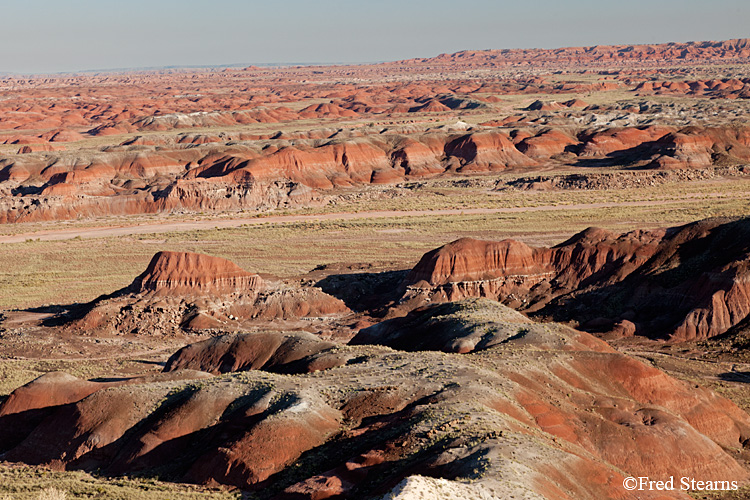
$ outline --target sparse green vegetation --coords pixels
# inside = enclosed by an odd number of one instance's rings
[[[196,486],[167,483],[152,479],[103,478],[80,472],[60,472],[39,468],[6,464],[0,464],[0,500],[70,500],[95,498],[105,500],[225,500],[240,499],[240,493],[224,490],[211,490]]]

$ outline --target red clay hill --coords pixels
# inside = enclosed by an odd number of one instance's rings
[[[133,284],[141,293],[150,291],[175,295],[182,294],[224,294],[238,292],[248,292],[258,290],[263,287],[263,280],[257,275],[244,270],[235,264],[225,259],[196,253],[163,251],[155,254],[144,273],[137,277]]]
[[[746,219],[726,219],[716,218],[667,229],[616,234],[600,229],[591,228],[552,248],[532,247],[518,241],[506,240],[498,242],[460,239],[427,253],[408,275],[403,284],[405,290],[404,301],[414,304],[458,300],[468,297],[489,297],[535,315],[575,321],[593,330],[608,331],[623,335],[637,334],[679,340],[704,339],[722,334],[746,320],[750,311],[750,221]]]
[[[447,354],[410,346],[419,352],[396,351],[385,347],[333,345],[306,334],[253,333],[222,337],[187,347],[173,356],[165,373],[150,378],[106,382],[84,381],[60,374],[48,374],[15,391],[0,407],[0,459],[65,469],[97,470],[104,474],[154,474],[177,481],[240,487],[263,499],[377,498],[411,475],[462,479],[470,498],[504,498],[530,496],[552,499],[649,498],[688,498],[682,491],[630,494],[621,487],[625,475],[667,479],[670,475],[743,482],[750,477],[739,458],[750,437],[750,418],[732,403],[703,388],[673,379],[660,371],[616,351],[590,335],[555,323],[537,324],[505,306],[484,298],[453,303],[452,309],[432,316],[433,326],[442,329],[444,342],[460,341],[464,333],[446,326],[452,322],[496,332],[494,341],[477,345],[474,354]],[[330,368],[312,366],[322,357],[341,360]],[[195,368],[224,375],[214,377]]]
[[[280,329],[302,318],[337,317],[350,312],[343,302],[313,287],[304,288],[273,280],[267,281],[223,258],[187,252],[157,252],[146,269],[131,285],[110,295],[101,296],[75,313],[79,319],[59,318],[68,330],[90,334],[107,335],[140,334],[181,335],[184,330],[192,331],[223,328],[240,329],[255,322],[266,324],[274,320]]]
[[[262,210],[323,204],[340,189],[363,188],[371,184],[390,184],[429,177],[532,169],[556,163],[563,153],[569,162],[598,162],[603,166],[633,166],[661,170],[705,168],[717,165],[738,165],[750,160],[750,131],[744,126],[684,127],[647,125],[630,127],[588,128],[553,127],[500,130],[494,127],[474,127],[467,131],[442,127],[410,133],[401,131],[371,130],[363,137],[342,136],[326,141],[311,139],[235,143],[231,142],[187,148],[179,144],[160,146],[132,145],[80,156],[28,155],[0,159],[0,211],[0,222],[22,222],[108,215],[184,211],[211,211]]]

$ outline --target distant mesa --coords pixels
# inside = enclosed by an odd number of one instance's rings
[[[608,45],[558,48],[554,49],[513,49],[491,50],[467,50],[449,54],[442,54],[433,58],[426,58],[386,63],[390,65],[406,65],[453,66],[465,68],[477,67],[481,68],[526,66],[552,64],[580,64],[621,65],[654,62],[693,63],[704,61],[718,61],[745,60],[750,58],[750,39],[733,39],[722,41],[707,41],[637,45]]]

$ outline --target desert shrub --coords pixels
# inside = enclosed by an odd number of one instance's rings
[[[67,496],[66,491],[59,490],[53,487],[49,487],[40,492],[37,500],[66,500]]]

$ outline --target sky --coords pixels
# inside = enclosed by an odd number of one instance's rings
[[[750,1],[746,0],[492,0],[290,0],[282,1],[228,0],[3,0],[0,36],[0,73],[44,73],[148,67],[289,63],[363,63],[427,57],[469,49],[540,48],[631,43],[653,43],[750,38]]]

